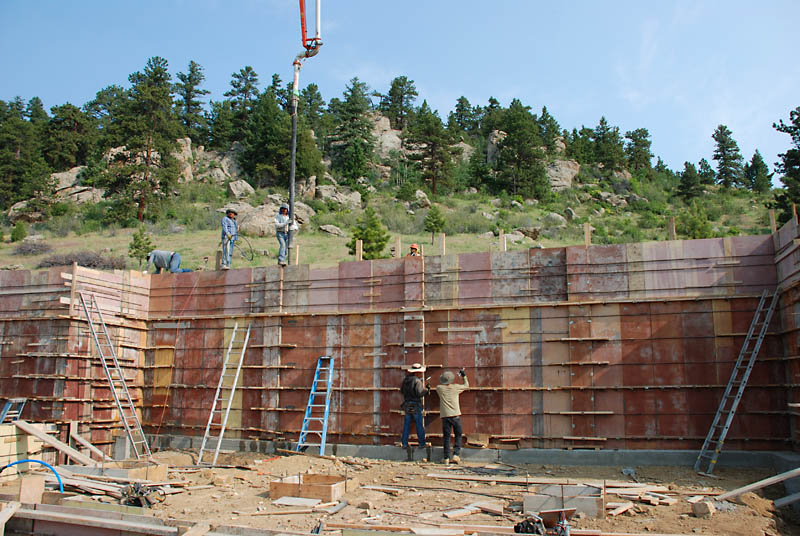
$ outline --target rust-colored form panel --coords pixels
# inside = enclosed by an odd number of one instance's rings
[[[253,325],[228,437],[297,439],[318,356],[330,355],[337,359],[329,441],[351,443],[395,443],[402,427],[400,384],[409,363],[424,362],[435,386],[442,371],[465,367],[473,387],[461,396],[465,433],[490,433],[494,439],[523,438],[520,444],[541,447],[644,448],[697,448],[705,435],[751,321],[761,289],[774,287],[777,273],[790,279],[794,273],[782,259],[792,259],[796,227],[777,236],[777,250],[769,236],[469,254],[342,263],[338,268],[280,267],[151,276],[128,272],[106,273],[68,267],[35,273],[0,273],[0,392],[29,394],[38,401],[29,410],[44,420],[78,419],[91,428],[91,438],[107,448],[119,430],[118,417],[75,306],[76,296],[61,274],[75,274],[80,288],[96,290],[149,432],[200,435],[204,430],[233,323]],[[786,403],[800,401],[795,386],[800,369],[790,349],[797,347],[800,292],[787,286],[727,441],[730,448],[789,448],[798,420],[788,414]],[[437,396],[425,400],[430,435],[436,443],[440,433]]]

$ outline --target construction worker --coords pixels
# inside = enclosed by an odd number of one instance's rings
[[[420,256],[418,244],[414,243],[410,245],[410,250],[407,256],[413,256],[411,257]]]
[[[221,222],[222,232],[221,236],[222,240],[222,252],[221,267],[224,271],[230,269],[231,265],[234,247],[235,243],[238,238],[238,225],[236,221],[237,214],[236,210],[230,208],[226,210],[226,216],[222,218]]]
[[[419,448],[425,448],[426,444],[425,439],[425,431],[423,419],[423,408],[421,398],[430,393],[430,385],[424,385],[422,376],[426,368],[419,363],[415,363],[407,369],[407,374],[401,385],[401,391],[404,397],[404,401],[401,407],[405,414],[403,429],[401,440],[402,447],[407,450],[407,457],[408,461],[414,461],[414,453],[413,449],[409,444],[410,429],[412,420],[415,422]]]
[[[285,203],[280,206],[278,214],[275,217],[275,222],[276,236],[279,243],[278,264],[282,266],[287,266],[289,233],[298,229],[296,222],[290,221],[289,214],[289,206]]]
[[[176,252],[161,250],[153,250],[146,256],[147,265],[144,273],[147,273],[151,264],[153,265],[155,274],[160,274],[162,269],[174,273],[191,272],[190,269],[180,269],[181,258],[180,254]]]
[[[443,432],[444,464],[459,463],[462,440],[462,425],[460,417],[461,413],[459,399],[460,393],[468,389],[469,385],[465,371],[462,367],[458,372],[463,380],[463,384],[453,384],[454,374],[446,370],[440,377],[441,384],[435,388],[440,400],[440,414]],[[451,429],[455,437],[455,443],[452,456],[451,457],[450,440]]]

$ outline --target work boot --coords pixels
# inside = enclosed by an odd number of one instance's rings
[[[454,455],[451,459],[452,463],[456,464],[460,463],[460,458],[458,455]]]
[[[407,461],[414,461],[414,453],[413,448],[409,446],[410,447],[406,447],[407,455]]]

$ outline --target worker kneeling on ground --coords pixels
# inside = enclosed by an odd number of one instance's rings
[[[444,463],[459,463],[462,443],[462,428],[459,398],[460,393],[468,389],[469,384],[465,371],[462,367],[458,372],[463,380],[463,384],[453,384],[455,377],[451,371],[445,371],[440,378],[440,384],[435,388],[440,400],[440,412],[443,434]],[[451,457],[450,441],[451,429],[455,439],[453,452]]]
[[[410,429],[412,420],[415,421],[419,448],[425,448],[426,444],[425,439],[425,431],[423,419],[423,408],[421,398],[429,394],[430,390],[430,385],[423,385],[422,375],[427,369],[418,363],[414,363],[407,371],[407,374],[401,385],[401,391],[404,396],[404,401],[401,407],[405,413],[403,429],[401,440],[402,447],[407,450],[408,461],[414,461],[414,453],[413,449],[409,444]]]
[[[181,257],[178,252],[174,252],[161,250],[153,250],[146,257],[147,263],[145,273],[149,270],[151,263],[154,267],[154,274],[160,274],[162,269],[173,273],[190,272],[192,271],[189,269],[180,269]]]

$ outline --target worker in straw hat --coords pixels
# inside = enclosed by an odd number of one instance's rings
[[[440,378],[440,384],[435,388],[440,400],[440,414],[443,432],[444,464],[459,463],[462,439],[462,425],[460,417],[461,413],[459,399],[460,393],[468,389],[469,384],[465,371],[462,367],[458,373],[463,380],[463,384],[453,384],[455,377],[451,371],[445,371]],[[455,443],[452,456],[451,457],[450,441],[451,429],[455,438]]]
[[[404,397],[404,401],[401,407],[405,414],[401,442],[402,446],[407,452],[408,461],[414,461],[414,450],[409,444],[411,421],[415,421],[419,448],[425,448],[425,431],[423,419],[423,412],[422,397],[430,393],[430,385],[423,384],[423,374],[426,368],[419,363],[415,363],[407,369],[407,374],[401,385],[401,391]]]

